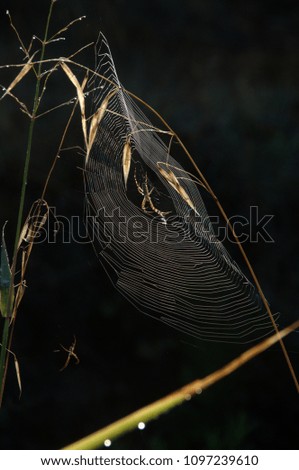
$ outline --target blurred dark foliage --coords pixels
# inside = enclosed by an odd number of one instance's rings
[[[281,311],[281,326],[291,323],[298,315],[297,296],[299,271],[296,256],[297,251],[299,115],[299,8],[297,2],[200,0],[98,1],[60,0],[55,6],[51,28],[53,32],[78,16],[87,15],[87,19],[74,26],[66,35],[66,41],[51,44],[48,53],[54,57],[66,56],[85,44],[96,40],[99,30],[105,33],[109,41],[120,78],[125,86],[155,107],[176,130],[206,176],[229,214],[249,215],[249,206],[258,205],[261,215],[274,214],[269,229],[275,243],[246,244],[246,248],[274,311]],[[28,288],[18,315],[12,348],[20,363],[24,393],[19,401],[14,369],[11,362],[4,403],[0,416],[0,446],[4,449],[59,448],[214,370],[242,351],[245,347],[202,342],[186,337],[139,313],[114,290],[99,263],[90,244],[64,244],[59,241],[55,244],[40,244],[34,248],[27,275]],[[297,448],[298,398],[280,349],[275,347],[191,401],[148,425],[145,430],[131,433],[113,443],[113,448],[132,449],[224,449]],[[0,185],[1,226],[7,220],[7,244],[11,254],[29,121],[9,98],[1,102],[0,113],[1,144]],[[3,0],[0,13],[0,64],[17,63],[23,59],[16,38],[10,28],[4,10],[9,9],[18,30],[27,44],[32,34],[42,37],[49,2],[21,2]],[[84,205],[80,150],[64,151],[51,180],[47,200],[61,216],[79,215],[82,224]],[[37,122],[26,204],[27,209],[40,194],[70,109],[64,109]],[[68,99],[75,93],[61,73],[56,73],[46,95],[44,109]],[[76,334],[79,363],[59,372],[67,353],[53,353],[62,345],[69,346]],[[28,102],[33,96],[33,82],[28,77],[16,90]],[[68,140],[70,146],[83,145],[78,116]],[[295,333],[287,342],[298,371],[298,337]],[[93,67],[93,48],[78,56],[78,61]],[[15,71],[0,69],[0,83],[7,86]]]

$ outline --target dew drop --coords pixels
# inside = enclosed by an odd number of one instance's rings
[[[6,14],[9,15],[9,10],[6,10]]]
[[[144,422],[139,422],[138,425],[138,429],[141,430],[145,429],[146,426]]]
[[[104,441],[104,446],[106,447],[110,447],[112,443],[111,440],[107,439]]]
[[[202,389],[200,388],[199,387],[196,391],[196,394],[199,395],[202,393]]]
[[[186,394],[185,397],[185,399],[186,401],[190,401],[192,397],[191,396],[190,394]]]

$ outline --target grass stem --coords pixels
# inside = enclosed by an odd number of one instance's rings
[[[40,92],[42,67],[47,43],[50,21],[54,4],[57,0],[51,0],[45,28],[45,32],[40,55],[40,60],[38,65],[36,77],[37,77],[33,102],[33,106],[28,133],[27,145],[23,173],[20,198],[16,229],[11,272],[11,281],[9,295],[10,315],[4,319],[4,323],[2,337],[2,342],[0,356],[0,407],[2,403],[5,385],[8,362],[8,353],[7,349],[10,349],[12,339],[13,327],[15,319],[11,320],[13,309],[13,302],[12,302],[15,280],[18,249],[23,219],[26,191],[28,180],[29,169],[31,157],[33,136],[34,129],[37,112],[40,104]]]

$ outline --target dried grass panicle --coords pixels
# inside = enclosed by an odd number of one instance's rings
[[[89,131],[89,135],[86,147],[86,164],[87,162],[89,157],[90,151],[93,145],[96,135],[98,131],[98,128],[104,116],[108,106],[109,102],[113,96],[117,93],[118,89],[119,88],[116,88],[110,92],[105,98],[98,109],[97,110],[92,116]]]
[[[169,169],[167,171],[162,168],[158,165],[158,169],[161,174],[166,180],[178,193],[184,200],[194,211],[194,212],[198,214],[198,213],[195,206],[188,195],[186,191],[179,182],[177,178],[173,172]]]
[[[86,118],[85,107],[85,99],[83,90],[83,86],[79,83],[78,79],[65,62],[61,62],[61,67],[75,87],[76,89],[81,112],[81,120],[84,139],[86,148],[87,148],[88,144],[87,135]]]
[[[130,140],[130,137],[128,137],[124,145],[123,152],[123,160],[122,162],[125,187],[127,187],[127,183],[131,165],[132,156],[132,152]]]
[[[25,64],[15,78],[10,84],[7,88],[4,93],[1,97],[0,100],[1,100],[12,91],[15,87],[27,74],[31,69],[33,65],[30,61]]]

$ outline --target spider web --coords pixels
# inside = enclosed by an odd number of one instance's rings
[[[104,36],[99,35],[96,72],[106,78],[94,75],[89,84],[93,114],[110,97],[106,111],[98,127],[94,143],[86,163],[84,174],[86,197],[86,224],[99,258],[115,287],[139,310],[185,333],[204,340],[246,343],[271,333],[273,327],[256,290],[233,260],[223,245],[216,237],[200,193],[201,187],[170,154],[172,146],[172,136],[164,130],[159,131],[148,119],[128,93],[121,87],[107,41]],[[123,156],[125,144],[129,142],[131,152],[129,172],[125,177]]]

